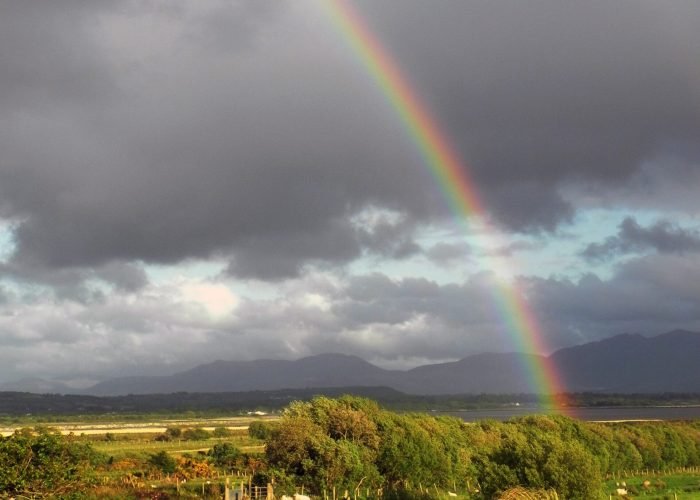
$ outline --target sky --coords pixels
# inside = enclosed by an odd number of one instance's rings
[[[481,218],[459,221],[384,94],[318,0],[155,0],[147,1],[11,0],[0,3],[0,382],[33,376],[82,384],[118,375],[170,373],[214,360],[291,359],[327,352],[353,354],[385,367],[400,368],[516,349],[491,296],[495,280],[508,279],[540,322],[547,352],[624,333],[658,334],[678,328],[700,331],[700,146],[700,30],[700,4],[694,1],[620,0],[616,2],[367,0],[351,2],[433,116],[459,157],[486,209]]]

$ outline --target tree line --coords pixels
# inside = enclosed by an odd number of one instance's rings
[[[295,402],[286,409],[280,421],[272,424],[260,424],[251,430],[266,442],[267,480],[274,480],[281,485],[304,485],[307,490],[319,493],[333,489],[353,491],[359,488],[383,488],[390,495],[404,496],[402,490],[422,491],[430,486],[470,493],[473,498],[494,498],[499,493],[517,486],[543,490],[555,490],[562,499],[588,499],[601,497],[604,478],[610,474],[643,469],[666,469],[700,465],[700,423],[693,422],[588,423],[561,416],[527,416],[504,422],[487,420],[475,423],[466,423],[456,418],[418,414],[399,414],[381,409],[374,401],[353,397],[335,399],[320,397],[308,402]]]
[[[63,497],[99,486],[99,478],[120,471],[130,474],[139,469],[149,477],[169,475],[185,479],[244,471],[258,484],[274,483],[276,493],[292,493],[300,488],[317,495],[334,490],[364,497],[367,491],[380,492],[384,498],[435,498],[435,491],[457,491],[465,498],[482,499],[498,498],[501,493],[517,486],[540,491],[556,491],[560,498],[575,499],[601,498],[605,478],[625,471],[669,469],[700,466],[700,422],[658,422],[590,423],[559,416],[527,416],[503,422],[488,420],[468,424],[456,418],[416,413],[397,413],[382,408],[372,400],[347,396],[334,399],[325,397],[289,404],[278,421],[258,421],[250,425],[249,434],[265,443],[264,455],[242,453],[223,437],[207,453],[195,456],[174,457],[165,452],[151,454],[143,463],[116,460],[94,451],[88,444],[46,429],[22,430],[0,440],[0,495],[36,495],[49,492]],[[187,430],[169,429],[164,435],[169,439],[184,439]]]

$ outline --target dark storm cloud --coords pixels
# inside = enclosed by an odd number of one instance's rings
[[[226,272],[244,278],[254,278],[273,280],[297,276],[302,270],[302,264],[306,262],[323,262],[327,264],[340,264],[358,257],[360,253],[360,247],[352,229],[348,225],[345,220],[329,221],[330,227],[324,227],[317,233],[311,232],[307,233],[297,230],[290,234],[282,228],[277,232],[253,237],[237,244],[234,258]]]
[[[661,220],[646,228],[639,225],[634,217],[627,217],[620,223],[617,235],[609,237],[603,242],[590,244],[583,250],[582,255],[587,259],[592,261],[609,259],[621,254],[654,250],[661,253],[675,253],[680,254],[688,252],[700,252],[700,234],[697,230],[685,229],[665,220]]]
[[[101,12],[107,9],[108,2],[97,1],[91,2],[38,0],[30,3],[11,0],[0,4],[0,110],[6,117],[8,113],[53,109],[67,105],[96,106],[113,91],[112,76],[109,70],[94,51],[95,40],[92,30]]]
[[[662,148],[669,148],[698,161],[698,153],[692,151],[700,128],[700,73],[693,61],[700,48],[700,36],[693,26],[700,18],[698,2],[674,2],[672,7],[658,2],[616,2],[598,1],[579,3],[549,1],[463,2],[440,2],[404,1],[400,10],[389,2],[361,2],[362,9],[382,40],[389,44],[407,74],[416,81],[421,94],[427,98],[472,167],[475,179],[485,192],[487,204],[509,227],[551,229],[572,216],[575,201],[562,198],[560,187],[568,183],[590,184],[601,190],[625,183],[640,172],[643,161]]]
[[[288,39],[256,43],[240,41],[230,54],[222,46],[214,57],[208,51],[211,40],[194,37],[192,20],[177,11],[159,20],[169,28],[185,32],[156,54],[119,60],[100,44],[94,57],[130,70],[120,76],[118,100],[92,114],[68,114],[22,123],[9,119],[4,122],[6,155],[0,162],[0,198],[5,216],[20,219],[15,232],[17,251],[13,260],[18,265],[64,267],[98,266],[113,261],[176,262],[185,258],[233,254],[231,269],[240,275],[274,278],[294,275],[305,262],[342,263],[357,257],[365,245],[370,252],[403,256],[417,250],[406,230],[392,227],[359,231],[348,219],[367,205],[412,207],[413,215],[431,213],[430,194],[424,194],[418,176],[404,171],[411,156],[391,147],[404,139],[368,103],[344,104],[354,90],[351,81],[343,91],[350,67],[329,68],[316,79],[307,79],[326,49],[304,39],[287,54]],[[221,20],[211,12],[195,16],[203,33],[208,31],[201,19]],[[384,137],[366,124],[383,122],[387,132]],[[257,26],[269,36],[279,25]],[[295,31],[297,23],[279,29]],[[387,231],[401,239],[394,243]]]
[[[176,263],[188,258],[229,258],[231,272],[240,276],[274,279],[296,275],[308,264],[341,265],[367,253],[400,259],[421,252],[411,231],[447,215],[447,205],[381,95],[314,3],[222,2],[128,4],[58,1],[5,3],[0,18],[0,216],[16,221],[14,266],[57,268],[99,267],[114,262]],[[700,51],[700,36],[694,28],[699,9],[694,3],[675,3],[672,9],[642,2],[562,4],[558,2],[436,3],[408,1],[359,4],[371,24],[390,48],[470,165],[489,212],[501,223],[521,231],[551,231],[573,218],[579,201],[562,194],[569,185],[595,185],[600,192],[628,181],[659,148],[669,148],[691,159],[697,153],[684,145],[698,136],[698,76],[694,55]],[[403,224],[359,229],[351,220],[370,206],[400,213]]]
[[[120,293],[138,292],[149,284],[148,278],[142,267],[134,263],[113,261],[93,268],[53,268],[42,266],[26,266],[12,262],[8,263],[0,262],[0,280],[9,280],[21,285],[28,285],[30,290],[32,286],[38,285],[49,288],[58,301],[75,301],[86,304],[103,301],[105,297],[104,291],[89,286],[88,281],[99,282],[110,287]],[[34,302],[30,298],[27,302]]]

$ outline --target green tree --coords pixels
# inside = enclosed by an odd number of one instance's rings
[[[376,431],[376,426],[358,406],[364,405],[364,401],[348,398],[337,400],[320,397],[309,403],[293,403],[285,412],[279,425],[271,430],[266,440],[266,456],[269,463],[281,477],[296,477],[300,483],[315,491],[325,488],[337,487],[352,490],[360,481],[377,482],[379,477],[375,464],[376,452],[379,441]]]
[[[167,427],[165,433],[168,436],[172,439],[176,439],[181,437],[182,435],[182,429],[178,427]]]
[[[4,438],[0,437],[0,492],[10,495],[36,496],[45,493],[61,495],[84,488],[92,479],[91,472],[94,466],[103,462],[105,458],[93,451],[90,446],[71,442],[58,433],[45,429],[28,430],[24,429]]]
[[[257,420],[250,423],[248,428],[248,432],[249,436],[258,439],[262,440],[266,440],[270,435],[272,431],[276,426],[276,423],[266,422],[261,420]]]
[[[202,428],[196,427],[194,428],[190,428],[185,430],[182,434],[182,438],[185,440],[191,440],[189,441],[198,440],[205,440],[211,438],[211,433]]]
[[[225,427],[217,427],[212,431],[212,435],[219,438],[228,437],[232,434],[231,430]]]
[[[149,459],[149,463],[154,467],[160,471],[166,474],[171,474],[175,472],[177,465],[176,460],[165,451],[164,450],[154,454],[152,454]]]
[[[208,454],[211,458],[213,463],[219,467],[230,468],[234,467],[241,456],[240,450],[230,443],[217,443],[209,450]]]

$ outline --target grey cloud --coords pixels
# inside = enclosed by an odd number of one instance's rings
[[[381,217],[369,228],[361,227],[357,228],[359,242],[361,246],[371,252],[383,257],[395,259],[407,258],[420,252],[422,249],[413,239],[415,228],[415,221],[402,216],[394,222],[387,217]]]
[[[384,310],[399,310],[409,311],[413,314],[426,314],[438,317],[444,322],[454,325],[464,325],[466,318],[470,322],[486,322],[493,319],[488,301],[487,289],[491,284],[487,281],[474,280],[463,285],[445,285],[441,286],[431,281],[420,278],[412,278],[399,281],[394,284],[390,293],[380,296],[376,296],[369,300],[370,296],[365,295],[362,301],[356,301],[355,305],[369,306],[371,311],[380,313]],[[353,287],[357,284],[351,283],[350,289],[352,294]]]
[[[591,243],[583,250],[582,255],[588,260],[604,260],[614,257],[619,254],[624,254],[649,250],[654,250],[661,253],[677,253],[696,252],[700,251],[700,234],[697,230],[685,229],[665,220],[661,220],[646,228],[639,225],[634,217],[627,217],[619,225],[617,235],[609,237],[602,243]]]
[[[234,258],[226,270],[228,274],[244,278],[256,278],[268,280],[277,280],[299,276],[304,263],[341,264],[360,256],[360,247],[352,229],[346,221],[329,221],[329,227],[325,226],[305,232],[296,229],[291,234],[282,228],[277,232],[249,238],[237,244]]]
[[[697,161],[692,160],[698,156],[697,150],[679,154],[671,149],[667,148],[644,163],[640,169],[624,184],[611,189],[603,189],[599,186],[570,185],[567,189],[567,198],[580,200],[580,208],[601,207],[625,207],[629,210],[665,210],[693,215],[697,213],[697,193],[696,186],[700,184],[700,169]]]
[[[532,241],[518,240],[497,249],[497,254],[504,256],[509,257],[519,252],[526,251],[532,251],[540,249],[544,247],[544,243],[540,241],[538,242]]]
[[[280,321],[287,325],[284,337],[290,346],[287,357],[331,351],[349,352],[381,362],[398,359],[438,360],[461,357],[481,351],[508,351],[516,349],[504,319],[499,313],[493,300],[493,281],[489,275],[478,275],[461,284],[442,285],[425,279],[394,279],[378,273],[371,275],[352,277],[338,286],[320,293],[330,302],[330,308],[317,308],[298,301],[282,301],[282,305],[269,308],[259,305],[249,311],[248,319],[236,324],[238,332],[254,331],[267,337]],[[619,268],[611,278],[604,280],[592,274],[575,281],[561,279],[521,278],[520,288],[542,324],[546,343],[553,349],[594,340],[625,332],[656,334],[676,328],[700,329],[700,280],[695,279],[699,269],[697,259],[687,256],[660,256],[635,259]],[[293,290],[286,297],[298,297],[301,290]]]
[[[325,53],[314,38],[293,45],[287,38],[249,46],[231,54],[218,54],[227,64],[194,49],[180,51],[181,38],[146,67],[137,66],[138,86],[131,75],[120,80],[119,100],[94,112],[28,123],[22,133],[13,122],[3,123],[8,132],[2,148],[7,151],[0,163],[0,203],[3,215],[20,220],[15,233],[17,251],[12,261],[17,265],[59,267],[99,266],[111,261],[177,262],[186,258],[231,254],[237,275],[276,278],[292,275],[309,262],[341,263],[360,255],[364,243],[370,251],[402,256],[417,250],[406,236],[397,244],[379,233],[359,236],[348,220],[368,205],[410,207],[411,217],[432,217],[434,194],[424,192],[414,153],[395,149],[403,135],[368,102],[342,103],[357,91],[350,66],[331,61],[318,79],[307,79]],[[293,31],[301,20],[281,18],[270,26]],[[190,20],[170,16],[163,21],[184,24]],[[109,46],[95,47],[107,52],[103,59],[110,61]],[[367,121],[378,125],[380,133],[366,125]]]
[[[401,217],[395,221],[382,216],[369,227],[355,224],[347,219],[330,220],[320,228],[315,228],[309,232],[302,231],[297,228],[288,229],[280,228],[276,232],[249,238],[236,244],[234,257],[227,270],[228,274],[239,277],[278,280],[296,277],[303,271],[305,264],[312,264],[322,268],[343,264],[366,254],[377,258],[404,259],[417,254],[423,250],[414,240],[415,223],[406,217]]]
[[[493,210],[497,218],[503,223],[513,228],[518,228],[523,231],[554,231],[560,224],[572,221],[575,209],[571,202],[566,201],[555,191],[547,192],[543,190],[543,185],[535,182],[514,183],[500,186],[494,190],[495,195],[498,200]]]
[[[1,75],[0,109],[7,113],[30,110],[43,113],[67,106],[99,105],[99,101],[108,97],[114,92],[113,81],[107,66],[96,56],[93,47],[97,41],[93,36],[92,29],[102,12],[107,11],[109,3],[100,1],[90,2],[39,0],[30,4],[15,1],[5,2],[0,7],[0,58]]]
[[[105,299],[105,294],[101,289],[90,286],[89,281],[97,281],[112,287],[118,292],[135,292],[145,287],[148,283],[148,278],[143,268],[137,264],[116,261],[112,261],[93,268],[74,267],[70,268],[51,268],[40,265],[27,266],[14,263],[0,263],[0,281],[7,280],[20,285],[29,285],[29,290],[33,287],[39,289],[46,288],[45,294],[53,295],[58,301],[76,301],[86,304],[100,302]],[[22,290],[27,291],[24,286]]]
[[[270,24],[270,19],[286,8],[284,3],[271,0],[249,1],[241,0],[233,1],[219,1],[209,3],[204,11],[195,16],[186,29],[186,39],[194,39],[206,49],[222,52],[246,50],[256,43],[265,31],[265,27]],[[182,8],[182,4],[176,7]]]
[[[473,250],[465,243],[450,243],[440,242],[426,249],[424,253],[428,259],[437,264],[443,266],[448,266],[468,259]]]
[[[285,281],[277,286],[278,296],[270,300],[243,298],[232,314],[219,318],[208,317],[201,308],[179,296],[174,290],[149,285],[137,292],[114,292],[101,301],[87,304],[76,301],[55,302],[50,296],[38,296],[31,305],[11,296],[0,308],[0,377],[28,375],[98,378],[117,374],[169,372],[216,359],[294,358],[325,352],[353,353],[380,363],[400,364],[408,360],[434,361],[459,358],[482,351],[512,351],[518,349],[493,299],[494,280],[490,274],[475,275],[461,284],[441,284],[425,279],[393,279],[380,273],[343,278],[333,274],[309,273],[298,279]],[[700,268],[696,254],[679,255],[650,255],[626,261],[606,280],[591,273],[577,280],[520,277],[519,288],[542,324],[547,345],[554,349],[626,332],[657,334],[677,328],[700,330]]]
[[[117,289],[125,291],[135,291],[144,288],[148,283],[148,278],[144,270],[140,267],[134,264],[119,262],[111,262],[96,271],[96,276],[108,283],[114,285]]]
[[[618,267],[611,278],[604,280],[592,273],[577,280],[529,278],[530,301],[547,331],[552,347],[597,340],[620,333],[660,334],[679,327],[697,332],[700,327],[700,287],[697,280],[700,276],[700,269],[697,254],[682,255],[652,255],[635,258]]]
[[[194,305],[178,299],[176,294],[150,285],[133,300],[122,293],[112,293],[101,302],[89,304],[68,301],[58,304],[45,297],[32,305],[18,303],[4,306],[3,311],[15,310],[14,314],[0,321],[0,378],[10,374],[94,378],[134,372],[162,373],[217,359],[295,358],[310,354],[332,351],[355,353],[377,361],[409,359],[444,359],[467,354],[483,348],[498,349],[504,340],[498,320],[488,306],[488,280],[477,279],[466,286],[442,286],[423,279],[393,280],[380,274],[341,280],[313,275],[280,284],[280,296],[272,301],[243,299],[232,315],[219,319],[208,318]],[[45,360],[41,367],[31,361],[38,358]]]
[[[469,163],[489,206],[509,227],[550,229],[571,219],[575,200],[563,198],[562,187],[571,183],[590,186],[599,192],[626,184],[655,153],[670,149],[697,162],[699,153],[692,147],[700,127],[700,113],[697,104],[700,75],[692,61],[700,46],[700,37],[693,26],[700,17],[700,8],[695,1],[674,2],[673,9],[657,2],[590,2],[573,4],[553,1],[442,3],[438,9],[434,3],[417,1],[403,2],[400,11],[388,2],[360,2],[361,9],[380,36],[398,56],[399,62],[437,113]],[[415,35],[419,18],[421,36]],[[664,165],[655,165],[663,173]]]
[[[212,2],[131,4],[118,8],[111,3],[76,2],[12,3],[3,6],[0,59],[8,70],[0,72],[0,216],[17,220],[15,266],[54,268],[100,267],[112,262],[176,263],[188,258],[230,258],[230,271],[238,276],[281,280],[311,266],[339,266],[365,254],[400,259],[420,252],[411,230],[447,218],[449,208],[393,112],[314,3]],[[700,117],[695,101],[700,80],[693,67],[700,43],[694,21],[700,18],[696,4],[679,1],[672,9],[646,2],[566,4],[558,2],[432,3],[359,2],[371,26],[388,46],[468,163],[489,214],[500,224],[519,231],[552,231],[573,219],[582,195],[570,196],[572,185],[607,192],[639,174],[642,163],[665,147],[693,164]],[[369,206],[401,213],[404,225],[361,233],[350,222]],[[675,172],[682,181],[698,169]],[[143,18],[158,29],[143,29]]]

